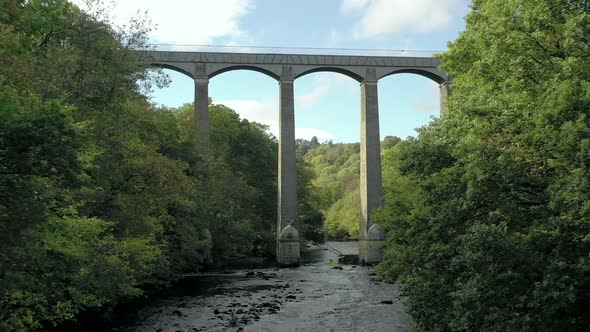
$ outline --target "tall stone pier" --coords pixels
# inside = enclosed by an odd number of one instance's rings
[[[375,71],[373,68],[368,68],[366,78],[361,84],[361,133],[360,156],[360,199],[361,203],[359,241],[359,259],[361,263],[368,264],[379,262],[381,258],[379,243],[375,243],[375,239],[368,237],[369,228],[371,227],[371,212],[375,209],[381,206],[382,194],[382,183],[378,104],[378,89]]]
[[[205,193],[205,197],[209,198],[209,175],[208,162],[210,138],[209,112],[208,108],[209,100],[208,86],[209,80],[205,73],[205,63],[196,63],[194,66],[195,70],[194,81],[194,107],[195,133],[195,139],[199,154],[203,159],[201,171],[205,174],[200,191]],[[211,255],[212,241],[212,237],[208,227],[202,231],[200,238],[202,240],[207,241],[206,247],[203,254],[205,264],[211,264],[213,259]]]
[[[298,231],[299,227],[298,216],[298,205],[296,175],[296,157],[295,134],[294,101],[294,81],[292,73],[292,68],[289,66],[283,66],[279,84],[280,88],[279,127],[278,185],[277,258],[277,262],[281,265],[298,265],[300,256]]]
[[[208,156],[209,150],[209,122],[208,99],[208,79],[204,78],[195,79],[195,95],[199,97],[195,97],[195,126],[197,130],[196,137],[197,145],[203,156]]]
[[[195,125],[198,147],[206,163],[208,157],[209,143],[208,83],[211,78],[228,71],[245,69],[256,71],[267,75],[278,81],[280,89],[279,116],[278,196],[277,217],[277,262],[282,265],[299,265],[299,255],[300,228],[297,209],[296,158],[295,140],[294,81],[298,78],[310,73],[326,71],[340,73],[350,77],[360,83],[361,103],[360,108],[361,112],[360,211],[359,257],[361,262],[371,264],[381,260],[381,244],[385,237],[378,225],[371,221],[371,212],[380,206],[382,191],[378,101],[378,80],[389,75],[401,73],[410,73],[424,76],[440,84],[441,114],[446,112],[446,102],[451,93],[451,82],[446,72],[439,69],[440,60],[430,57],[358,56],[336,55],[236,53],[155,51],[137,51],[137,55],[144,57],[148,63],[154,66],[170,69],[183,73],[195,80]]]
[[[440,114],[442,115],[447,113],[448,112],[448,108],[447,103],[448,99],[452,94],[451,82],[445,82],[441,84],[440,85]]]

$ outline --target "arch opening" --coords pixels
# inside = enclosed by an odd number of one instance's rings
[[[167,76],[169,84],[167,86],[160,88],[156,86],[152,87],[151,91],[146,91],[152,101],[158,105],[170,108],[177,108],[187,104],[193,104],[195,95],[194,81],[192,76],[175,67],[173,68],[158,65],[157,67],[162,69],[163,73]]]
[[[412,74],[421,76],[429,79],[435,82],[440,85],[447,82],[447,78],[440,74],[430,71],[422,69],[416,68],[404,68],[406,69],[395,70],[379,78],[381,80],[386,77],[398,74]]]
[[[276,80],[269,75],[253,70],[233,67],[233,70],[228,70],[221,75],[221,71],[209,80],[209,96],[214,104],[222,104],[232,109],[238,113],[242,119],[259,123],[267,126],[270,132],[277,138],[279,126],[279,87]]]
[[[440,116],[440,103],[441,99],[440,94],[440,86],[438,81],[424,75],[411,72],[398,72],[383,79],[380,79],[378,87],[379,105],[380,132],[382,142],[386,136],[396,136],[402,139],[412,136],[416,137],[417,133],[416,129],[427,125],[432,119]]]
[[[192,79],[193,79],[193,75],[189,72],[179,67],[173,65],[162,63],[150,63],[150,67],[160,68],[169,70],[185,75]]]
[[[261,67],[248,65],[238,65],[236,66],[231,66],[225,67],[214,72],[209,75],[210,79],[214,77],[223,73],[234,71],[243,70],[253,71],[264,74],[278,81],[280,80],[280,76],[273,72],[267,69]]]
[[[295,127],[297,156],[297,169],[303,174],[316,174],[311,183],[298,183],[298,188],[312,188],[313,194],[307,189],[299,193],[300,216],[306,216],[299,222],[306,225],[302,233],[305,238],[321,242],[326,234],[329,238],[340,239],[357,239],[360,230],[359,213],[361,209],[360,188],[360,114],[361,91],[357,79],[353,79],[347,74],[319,70],[314,72],[308,71],[304,77],[295,81]],[[306,181],[303,176],[299,181]]]
[[[343,68],[335,67],[317,67],[319,68],[315,68],[305,71],[302,73],[295,76],[294,79],[297,79],[306,75],[314,73],[323,72],[329,72],[341,74],[349,77],[355,80],[360,83],[363,82],[364,78],[357,74],[353,72]]]

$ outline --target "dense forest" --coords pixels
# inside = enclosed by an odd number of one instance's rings
[[[359,224],[360,198],[359,187],[359,177],[360,145],[326,142],[320,144],[315,136],[310,141],[298,140],[297,152],[299,157],[298,162],[311,169],[313,175],[311,184],[314,189],[309,201],[313,207],[320,211],[324,220],[322,230],[329,238],[338,239],[358,238]]]
[[[360,143],[335,143],[328,141],[320,143],[314,136],[311,140],[297,140],[298,163],[304,168],[311,172],[309,184],[313,190],[305,196],[305,200],[315,211],[321,213],[317,216],[324,219],[323,223],[316,221],[308,220],[307,225],[316,225],[316,235],[309,235],[308,239],[319,239],[320,234],[325,234],[326,238],[340,240],[357,239],[359,234],[359,222],[360,200],[359,184],[360,172]],[[381,143],[382,155],[402,140],[395,136],[387,136]]]
[[[160,71],[151,69],[131,49],[146,49],[151,23],[140,16],[125,27],[115,27],[98,0],[87,14],[64,0],[0,0],[0,331],[58,330],[92,316],[108,320],[116,306],[165,287],[183,272],[200,270],[206,263],[210,248],[214,257],[273,256],[275,249],[277,142],[266,126],[240,118],[234,110],[210,100],[211,154],[205,159],[199,154],[194,129],[193,104],[171,109],[152,105],[145,93],[153,86],[165,86],[169,79]],[[453,94],[448,103],[449,112],[420,129],[418,137],[402,140],[391,135],[382,142],[384,205],[370,217],[387,232],[384,261],[377,267],[382,276],[401,283],[406,305],[419,329],[449,331],[563,331],[587,330],[590,325],[590,15],[590,3],[584,0],[473,0],[471,13],[466,17],[466,29],[440,58],[453,80]],[[303,238],[320,242],[325,238],[352,239],[358,237],[359,199],[359,145],[312,141],[297,140],[297,165],[299,209]]]
[[[384,206],[374,217],[387,231],[386,257],[379,267],[383,274],[402,283],[408,309],[418,326],[425,330],[480,331],[583,331],[590,327],[590,110],[590,2],[577,0],[474,0],[471,13],[466,17],[466,29],[441,57],[444,69],[453,77],[453,95],[448,104],[449,112],[419,131],[418,138],[402,142],[386,153],[384,163]]]
[[[0,330],[23,331],[60,326],[86,316],[109,316],[116,305],[164,286],[182,272],[199,270],[206,261],[209,248],[205,228],[211,232],[213,257],[259,256],[272,257],[275,244],[277,143],[266,127],[240,118],[236,112],[222,105],[210,104],[211,152],[207,161],[199,155],[194,134],[193,104],[174,109],[152,106],[144,93],[152,85],[166,86],[168,78],[160,72],[149,69],[130,49],[145,49],[150,23],[139,18],[124,29],[114,28],[98,1],[89,15],[63,0],[2,1],[0,17]],[[305,190],[311,180],[302,167],[299,181],[304,221],[319,214],[306,202]]]

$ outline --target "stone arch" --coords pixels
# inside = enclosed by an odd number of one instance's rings
[[[304,76],[308,74],[320,72],[333,72],[345,75],[355,80],[360,83],[364,82],[364,78],[360,75],[344,68],[336,67],[317,67],[302,72],[296,75],[295,75],[294,79]]]
[[[391,75],[397,74],[406,73],[414,74],[422,76],[432,80],[440,85],[448,82],[448,78],[443,74],[445,73],[428,70],[417,68],[401,68],[403,69],[398,69],[381,76],[377,79],[381,79]]]
[[[189,68],[183,68],[180,66],[172,64],[167,63],[163,63],[153,62],[155,63],[150,63],[150,66],[159,68],[172,70],[178,72],[187,76],[191,78],[192,79],[194,79],[194,76]]]
[[[411,74],[416,79],[430,81],[430,84],[435,83],[438,87],[438,95],[437,102],[439,105],[439,112],[429,113],[435,116],[441,116],[447,112],[447,101],[451,94],[451,81],[446,72],[439,70],[435,67],[431,68],[426,68],[406,67],[393,70],[388,72],[384,75],[379,75],[378,78],[380,87],[385,87],[387,83],[381,79],[398,74]],[[430,105],[434,106],[434,99],[426,101]],[[384,122],[390,121],[385,118],[383,117]],[[420,126],[423,124],[413,124],[416,126]],[[383,112],[380,116],[386,116]]]
[[[272,71],[264,68],[252,65],[232,65],[234,66],[230,66],[224,67],[213,72],[208,75],[210,79],[220,74],[231,71],[240,70],[249,70],[258,72],[266,75],[278,81],[280,80],[280,76]]]

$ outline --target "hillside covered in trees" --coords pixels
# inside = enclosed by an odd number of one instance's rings
[[[319,217],[323,217],[324,221],[321,228],[317,226],[317,232],[324,234],[331,239],[344,240],[358,238],[359,228],[360,195],[359,191],[360,143],[333,143],[329,141],[321,143],[314,136],[310,141],[304,140],[297,140],[297,146],[298,162],[301,168],[306,168],[313,173],[308,178],[312,178],[309,185],[313,188],[312,193],[306,195],[306,201],[317,211],[322,213]],[[388,136],[381,142],[382,154],[395,146],[401,139],[394,136]]]

